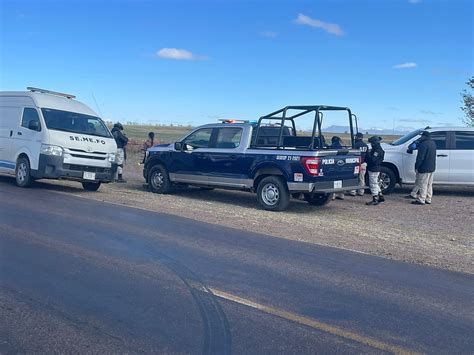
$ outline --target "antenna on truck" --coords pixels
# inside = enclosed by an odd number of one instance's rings
[[[74,99],[77,97],[71,94],[56,92],[44,89],[32,87],[27,87],[27,91],[28,90],[32,92],[38,92],[48,94],[65,97],[69,99]]]

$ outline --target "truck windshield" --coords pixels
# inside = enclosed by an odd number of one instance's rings
[[[422,129],[418,129],[418,130],[413,131],[405,135],[391,143],[391,145],[397,146],[405,143],[418,135],[423,131]]]
[[[52,109],[46,108],[41,109],[46,125],[48,129],[97,136],[111,138],[111,135],[108,129],[104,123],[100,118],[88,115],[72,112]]]

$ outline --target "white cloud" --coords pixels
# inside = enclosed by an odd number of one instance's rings
[[[404,69],[413,68],[417,67],[417,64],[413,62],[406,62],[408,63],[404,63],[395,65],[394,66],[393,68],[398,69]]]
[[[413,4],[417,4],[422,2],[422,0],[408,0],[409,3]]]
[[[329,23],[316,19],[313,19],[310,17],[300,13],[295,21],[295,23],[301,25],[305,25],[316,28],[320,28],[329,33],[338,36],[342,36],[345,34],[341,27],[337,24]]]
[[[274,38],[278,36],[279,35],[275,32],[271,31],[265,31],[260,33],[261,35],[261,36],[269,38]]]
[[[171,48],[161,48],[156,54],[158,57],[166,59],[181,60],[191,60],[196,59],[192,52],[183,49]]]

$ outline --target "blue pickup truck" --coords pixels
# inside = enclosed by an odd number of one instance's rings
[[[321,206],[329,202],[332,192],[342,192],[358,188],[358,176],[360,165],[360,151],[353,148],[354,137],[352,121],[353,117],[349,108],[317,105],[319,106],[289,106],[261,117],[258,121],[253,122],[229,120],[197,127],[181,140],[172,144],[157,145],[147,150],[143,174],[150,190],[155,193],[170,193],[176,185],[186,186],[190,185],[208,188],[241,189],[257,193],[259,202],[264,209],[274,211],[284,210],[288,206],[291,197],[305,199],[309,204]],[[351,146],[334,149],[327,145],[321,131],[323,111],[345,111],[348,115],[351,131]],[[305,131],[296,129],[296,121],[307,114],[311,116],[312,128]]]

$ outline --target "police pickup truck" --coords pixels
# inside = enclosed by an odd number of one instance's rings
[[[353,148],[354,136],[351,110],[345,107],[323,106],[289,106],[262,117],[256,122],[227,121],[198,127],[181,140],[173,144],[157,145],[147,150],[143,174],[150,190],[155,193],[169,193],[177,185],[186,186],[190,185],[208,188],[240,189],[257,193],[259,202],[264,209],[274,211],[284,210],[288,206],[291,196],[298,198],[303,197],[311,205],[322,206],[330,201],[331,193],[348,191],[358,187],[358,176],[360,165],[360,151]],[[348,114],[350,125],[352,146],[335,149],[326,146],[321,130],[323,111],[343,111]],[[305,134],[297,131],[295,121],[306,115],[311,116],[312,131]]]

